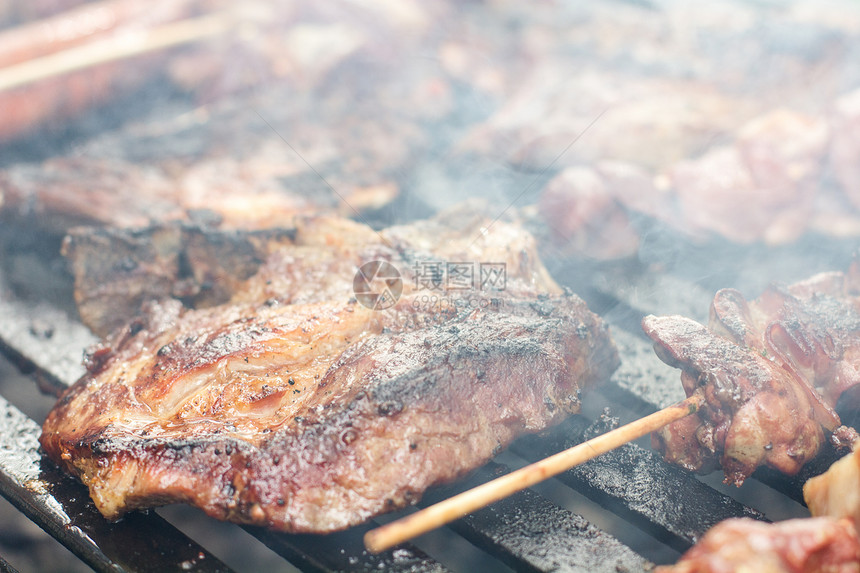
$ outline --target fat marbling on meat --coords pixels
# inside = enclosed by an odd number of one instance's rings
[[[61,399],[44,424],[41,443],[48,455],[86,483],[99,510],[112,519],[132,509],[185,501],[218,518],[296,532],[323,532],[345,528],[378,514],[416,502],[429,486],[456,478],[487,461],[520,433],[539,431],[579,410],[580,392],[607,378],[619,362],[606,325],[575,295],[560,293],[533,252],[533,241],[516,226],[499,221],[487,235],[463,237],[434,252],[431,247],[443,224],[437,220],[386,230],[387,241],[361,248],[405,270],[422,256],[499,257],[508,252],[508,288],[483,293],[487,303],[438,305],[404,275],[402,298],[392,307],[378,312],[357,303],[351,292],[355,253],[346,246],[306,247],[302,258],[290,257],[290,247],[270,259],[230,303],[188,311],[175,298],[151,303],[142,315],[90,351],[87,373]],[[315,265],[329,259],[329,282],[301,293],[300,280],[319,272]],[[345,259],[311,257],[313,248],[329,252],[348,249]],[[285,270],[277,283],[266,272],[267,264]]]

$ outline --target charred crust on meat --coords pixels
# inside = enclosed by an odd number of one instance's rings
[[[343,301],[309,306],[306,314],[284,306],[270,309],[255,303],[217,319],[220,309],[156,311],[136,340],[111,338],[105,374],[90,374],[48,418],[42,446],[55,459],[84,436],[79,451],[92,444],[98,453],[77,452],[61,462],[76,473],[95,457],[109,462],[99,475],[84,472],[87,485],[102,487],[96,502],[114,517],[131,508],[185,500],[220,518],[299,532],[339,530],[382,511],[414,502],[428,486],[460,476],[467,469],[484,463],[522,432],[539,431],[577,409],[580,388],[605,379],[618,364],[618,355],[599,319],[576,297],[549,297],[533,306],[537,297],[505,295],[502,311],[461,309],[450,316],[421,314],[404,301],[390,312],[378,313]],[[100,392],[100,408],[126,422],[108,427],[101,412],[88,411],[87,392]],[[344,509],[337,500],[357,498],[351,484],[366,473],[371,493]],[[306,355],[294,361],[277,352],[295,346],[320,362],[319,370],[306,370]],[[110,479],[119,479],[134,466],[138,476],[131,490],[111,491]],[[133,360],[142,360],[140,373],[133,375],[119,366]],[[74,411],[88,413],[73,426],[68,425]],[[301,387],[302,399],[284,396]],[[171,480],[157,480],[158,472],[170,472]],[[541,316],[541,305],[554,309],[550,316]],[[172,351],[159,355],[157,349],[170,345]],[[308,503],[315,494],[328,501]],[[369,461],[384,458],[387,464],[378,466]],[[138,419],[146,419],[145,426],[133,429]],[[246,407],[251,416],[236,415]],[[144,437],[142,427],[155,431]]]
[[[403,410],[403,405],[401,402],[394,400],[391,400],[384,402],[378,406],[377,411],[379,415],[387,417],[395,415],[399,413]]]

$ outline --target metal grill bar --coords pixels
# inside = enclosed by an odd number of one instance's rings
[[[517,571],[550,571],[559,570],[577,573],[612,573],[648,570],[652,565],[614,537],[596,527],[580,516],[560,507],[531,490],[524,490],[451,524],[451,528],[476,545],[494,555]],[[496,463],[491,463],[472,474],[469,479],[431,492],[422,505],[442,500],[509,472],[509,467]]]
[[[0,555],[0,573],[18,573],[18,571],[13,567]]]
[[[277,553],[304,571],[318,572],[341,571],[398,571],[414,573],[442,573],[449,570],[420,550],[408,543],[394,550],[377,555],[369,554],[363,547],[363,535],[373,525],[362,525],[346,531],[325,535],[292,535],[282,534],[261,528],[249,527],[244,528]]]
[[[687,472],[663,462],[656,453],[633,444],[629,444],[560,475],[558,480],[653,534],[655,526],[661,532],[660,538],[678,551],[685,551],[712,526],[721,520],[733,517],[750,517],[764,520],[762,514],[708,487]],[[536,461],[588,439],[589,421],[580,416],[575,416],[545,438],[530,436],[517,441],[511,450],[530,461]]]
[[[32,374],[44,390],[58,394],[85,373],[81,362],[83,349],[98,341],[84,325],[73,320],[64,312],[44,303],[23,303],[0,289],[0,350],[24,372]]]

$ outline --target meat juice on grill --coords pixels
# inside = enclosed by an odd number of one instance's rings
[[[186,311],[177,299],[147,304],[143,314],[90,351],[89,372],[62,397],[44,424],[41,442],[47,454],[86,483],[99,510],[112,519],[129,510],[175,502],[188,502],[217,518],[299,532],[322,532],[341,529],[418,500],[427,487],[455,478],[486,462],[516,436],[558,423],[579,408],[580,392],[607,378],[619,362],[606,325],[575,295],[561,293],[536,258],[533,239],[512,223],[497,222],[487,235],[446,226],[444,218],[384,230],[380,236],[365,227],[365,243],[340,242],[331,222],[318,225],[326,246],[286,247],[272,256],[228,304]],[[386,310],[372,310],[355,301],[351,288],[356,262],[365,254],[407,270],[423,257],[493,258],[508,265],[505,289],[485,293],[487,303],[437,305],[405,274],[402,299]],[[431,248],[445,231],[453,238],[460,233],[439,250]],[[309,236],[315,230],[311,222],[303,232]],[[456,292],[444,292],[453,302]]]

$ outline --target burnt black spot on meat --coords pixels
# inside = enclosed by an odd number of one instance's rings
[[[538,315],[543,318],[549,317],[554,311],[554,307],[550,304],[532,303],[532,307]]]
[[[400,401],[391,400],[383,403],[378,406],[377,411],[381,416],[392,416],[397,414],[402,411],[403,405]]]

